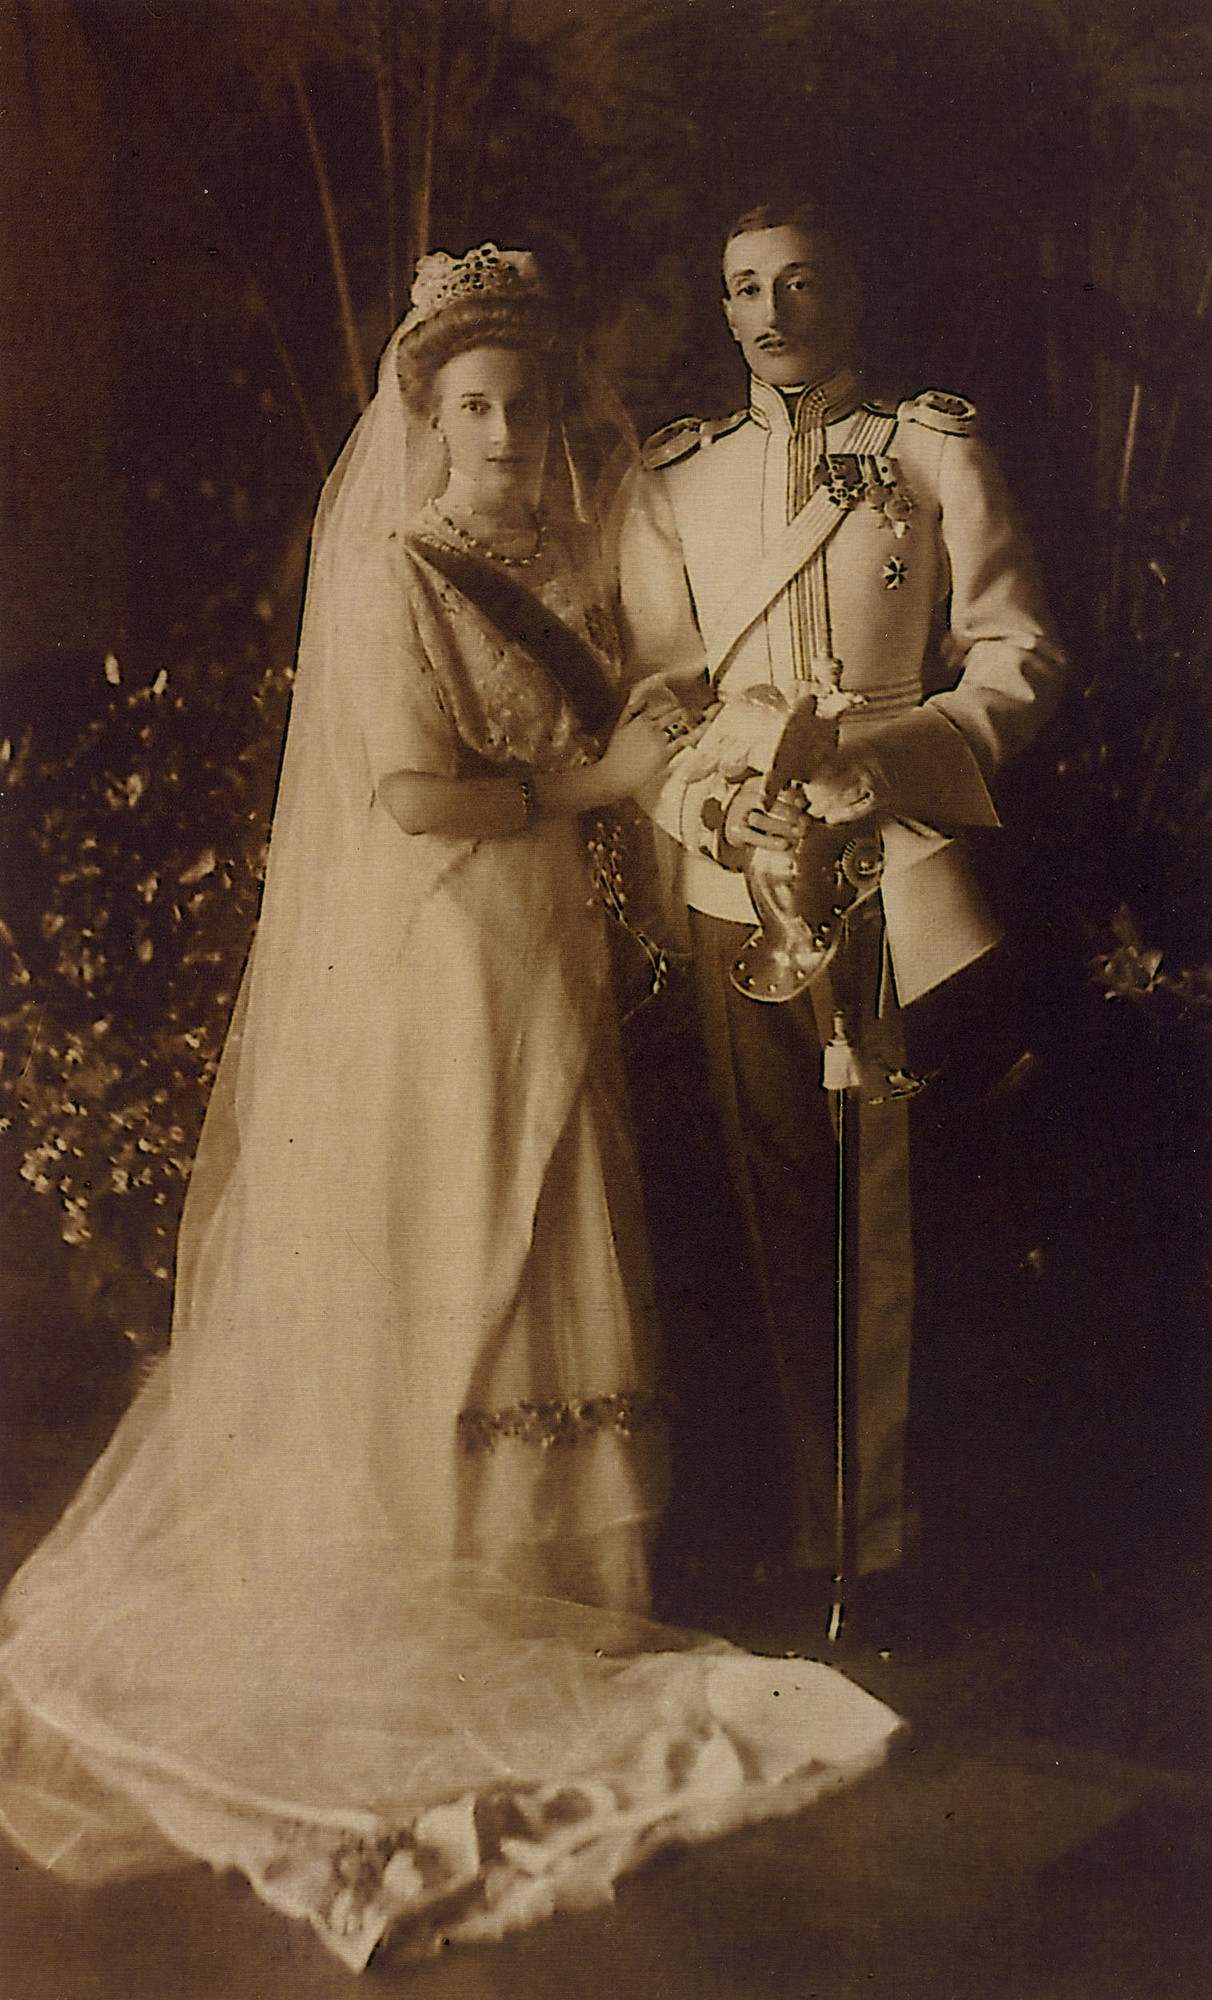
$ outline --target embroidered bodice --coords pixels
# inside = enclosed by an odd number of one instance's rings
[[[460,552],[464,546],[432,502],[416,522],[411,584],[426,670],[432,675],[436,695],[469,757],[468,775],[479,765],[523,764],[531,768],[562,769],[592,760],[600,750],[551,674],[519,645],[497,631],[483,612],[423,559],[426,541]],[[610,682],[619,680],[619,641],[595,565],[582,559],[565,534],[548,529],[533,563],[509,567],[509,574],[593,650]]]

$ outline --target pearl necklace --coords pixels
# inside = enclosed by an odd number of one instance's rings
[[[528,555],[509,555],[500,551],[487,542],[478,537],[439,508],[435,507],[438,519],[445,528],[465,547],[505,567],[527,568],[537,562],[543,550],[543,525],[541,519],[536,519],[534,527],[535,544]]]

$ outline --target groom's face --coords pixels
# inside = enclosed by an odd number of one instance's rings
[[[724,310],[731,331],[754,375],[775,387],[807,386],[823,379],[850,357],[855,315],[854,283],[828,239],[791,224],[745,232],[729,240],[723,256]]]

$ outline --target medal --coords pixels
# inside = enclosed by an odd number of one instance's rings
[[[895,462],[882,458],[872,458],[868,461],[874,474],[867,487],[866,499],[879,516],[879,525],[890,529],[898,541],[908,533],[914,503],[912,498],[898,483]]]
[[[865,502],[876,512],[881,528],[887,527],[899,541],[907,534],[914,505],[912,497],[899,485],[894,461],[869,454],[825,454],[818,461],[812,482],[813,490],[823,486],[836,506],[845,512]]]
[[[816,483],[826,487],[834,504],[844,511],[856,506],[868,495],[869,477],[866,467],[874,462],[855,454],[825,454],[820,461]]]

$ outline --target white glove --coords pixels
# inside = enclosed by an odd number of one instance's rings
[[[879,761],[870,753],[856,749],[852,753],[841,752],[802,783],[802,788],[809,814],[831,825],[845,824],[876,811],[890,810],[890,787]]]
[[[722,700],[709,720],[695,748],[687,753],[682,769],[692,782],[719,773],[727,782],[741,782],[749,773],[767,771],[788,721],[789,709],[784,696],[772,687],[756,687],[735,698]]]

